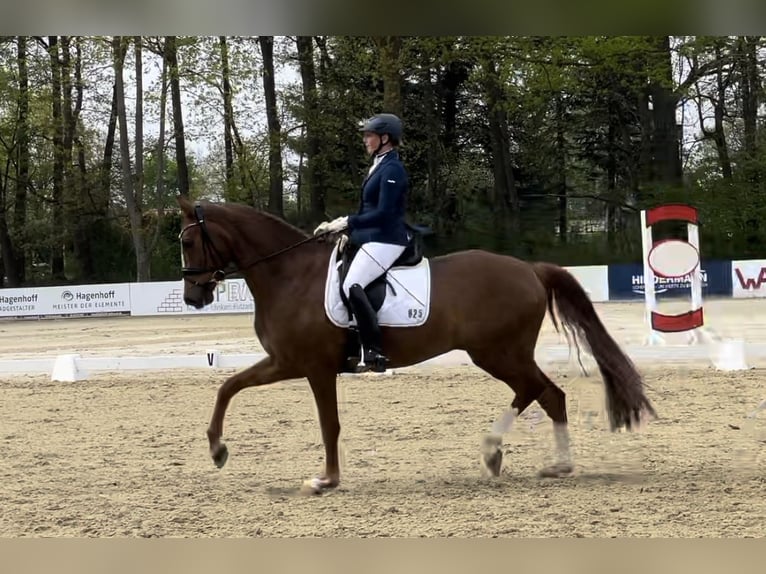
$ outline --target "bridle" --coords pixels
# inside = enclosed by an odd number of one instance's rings
[[[196,286],[211,288],[224,281],[228,275],[240,272],[280,255],[308,242],[318,239],[322,235],[312,235],[296,243],[265,256],[259,258],[241,267],[228,265],[226,269],[211,267],[198,268],[194,267],[188,267],[184,265],[183,245],[181,245],[182,273],[184,280]],[[209,254],[214,256],[215,260],[222,262],[224,259],[216,248],[208,230],[201,205],[197,203],[194,208],[194,213],[196,221],[183,227],[177,237],[182,240],[184,233],[191,228],[200,227],[203,253],[207,262]],[[191,278],[200,274],[211,273],[207,281],[201,282]]]

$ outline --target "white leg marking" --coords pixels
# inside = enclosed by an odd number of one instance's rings
[[[505,410],[502,414],[493,424],[491,430],[492,434],[500,435],[509,432],[512,427],[515,420],[518,416],[518,409],[514,408],[510,410]]]
[[[571,464],[570,443],[567,423],[554,423],[554,434],[556,446],[556,463]]]

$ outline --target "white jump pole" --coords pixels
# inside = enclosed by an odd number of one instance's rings
[[[664,344],[664,339],[660,333],[653,328],[652,321],[652,316],[657,307],[655,288],[655,275],[649,263],[648,256],[653,246],[652,229],[650,225],[647,225],[647,213],[645,209],[640,212],[642,235],[642,252],[643,274],[645,309],[645,321],[649,331],[645,343],[649,345]]]

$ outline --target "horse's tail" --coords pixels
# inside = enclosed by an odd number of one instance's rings
[[[655,411],[644,392],[644,384],[641,376],[632,362],[608,332],[599,317],[588,295],[576,278],[566,270],[556,265],[545,263],[534,263],[533,268],[546,289],[549,309],[554,325],[558,328],[552,302],[555,298],[562,326],[573,331],[575,346],[578,337],[585,342],[588,349],[596,361],[604,380],[609,417],[612,431],[624,426],[629,430],[641,423],[644,414],[656,417]]]

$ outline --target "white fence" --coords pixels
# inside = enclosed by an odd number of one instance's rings
[[[183,280],[174,281],[22,288],[14,289],[0,289],[0,318],[9,319],[112,315],[119,314],[135,316],[234,313],[253,313],[256,307],[253,297],[243,279],[228,279],[216,289],[214,302],[202,309],[194,309],[183,302]],[[766,297],[766,260],[731,261],[731,297],[736,298],[755,298]],[[575,276],[594,302],[610,301],[609,271],[606,265],[565,267]]]
[[[27,318],[91,316],[122,314],[136,316],[197,314],[206,313],[253,313],[256,305],[244,279],[228,279],[216,289],[214,302],[202,309],[196,309],[183,303],[183,280],[177,281],[48,287],[35,287],[12,289],[0,289],[0,318]],[[607,266],[568,267],[588,293],[593,301],[605,301],[609,300],[608,270]]]
[[[0,289],[0,320],[113,315],[152,316],[233,313],[254,313],[256,305],[244,279],[229,279],[216,288],[214,302],[201,310],[188,306],[183,301],[184,281],[178,281]],[[56,380],[76,380],[87,377],[87,371],[202,367],[223,368],[250,364],[260,357],[253,355],[225,355],[213,350],[200,355],[173,355],[153,357],[82,357],[73,354],[22,360],[0,360],[0,374],[47,372]],[[766,297],[766,260],[731,261],[732,287],[731,296],[738,298],[749,297]],[[603,266],[565,267],[575,276],[594,302],[610,301],[609,267]],[[701,348],[675,346],[666,348],[630,348],[629,352],[638,356],[650,355],[657,360],[669,361],[689,359],[702,359],[708,351]],[[567,346],[539,349],[543,363],[572,360]],[[436,358],[432,362],[468,363],[468,358],[453,354]],[[718,353],[727,354],[727,362],[713,356],[714,365],[730,363],[731,348],[719,345]],[[766,347],[749,345],[745,352],[766,357]],[[738,357],[745,355],[744,341],[734,341],[743,348],[734,353]],[[733,366],[726,366],[728,370],[744,368],[744,358]]]

